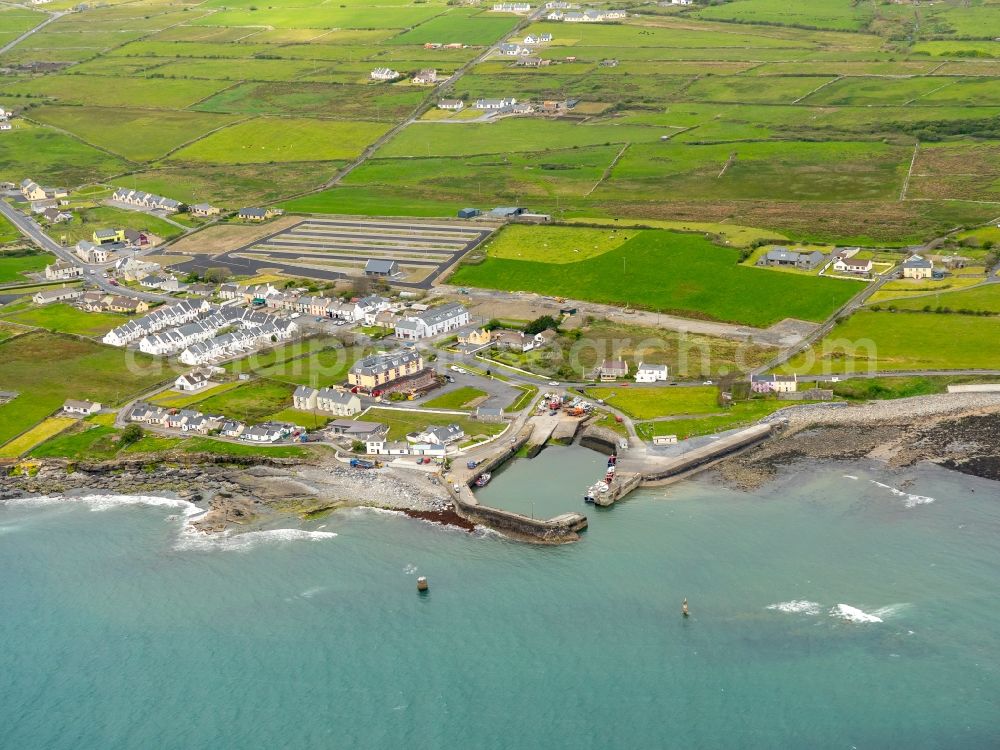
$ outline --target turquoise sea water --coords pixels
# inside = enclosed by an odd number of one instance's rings
[[[341,512],[307,527],[311,534],[278,531],[207,543],[182,532],[182,507],[80,501],[0,505],[0,749],[219,748],[989,748],[1000,747],[1000,495],[997,484],[926,466],[895,474],[874,465],[832,464],[790,475],[755,494],[731,492],[706,479],[637,494],[607,512],[586,507],[592,525],[581,543],[554,548],[531,547],[372,511]],[[482,497],[517,508],[532,494],[536,515],[583,508],[579,492],[602,471],[602,458],[585,450],[552,448],[497,475]],[[415,575],[430,577],[429,596],[415,593]],[[678,615],[682,598],[689,597],[692,617]]]

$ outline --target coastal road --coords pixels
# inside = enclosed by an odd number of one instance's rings
[[[73,264],[83,269],[84,273],[83,280],[111,294],[119,295],[151,302],[160,302],[175,301],[175,299],[167,295],[145,292],[111,284],[109,279],[105,278],[103,274],[109,267],[105,265],[87,264],[68,248],[61,245],[48,236],[33,218],[22,213],[5,201],[0,200],[0,213],[6,218],[23,234],[44,250],[50,252],[59,259]]]

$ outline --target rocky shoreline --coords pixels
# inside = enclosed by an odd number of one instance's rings
[[[785,421],[785,430],[772,439],[718,464],[715,470],[724,483],[742,489],[754,489],[775,478],[782,469],[800,459],[853,460],[868,458],[882,461],[892,468],[903,468],[926,460],[969,475],[1000,481],[1000,394],[969,393],[927,396],[844,405],[807,405],[783,411],[773,417]]]
[[[207,533],[223,532],[230,528],[265,522],[281,516],[295,515],[304,520],[313,519],[342,507],[365,506],[402,511],[419,518],[465,527],[453,518],[449,497],[437,478],[417,472],[355,470],[338,463],[306,464],[283,460],[251,460],[241,464],[221,463],[212,456],[188,456],[180,463],[165,455],[161,460],[134,459],[87,464],[55,460],[38,461],[36,470],[0,476],[0,500],[38,495],[78,494],[167,495],[194,503],[207,511],[191,525]]]

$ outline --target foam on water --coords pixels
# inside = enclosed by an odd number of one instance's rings
[[[315,541],[337,537],[336,533],[330,532],[289,529],[264,530],[233,534],[228,531],[218,534],[205,533],[194,527],[191,522],[207,512],[190,502],[175,498],[139,495],[94,494],[75,496],[40,496],[10,499],[4,502],[7,506],[28,507],[45,507],[70,504],[84,505],[94,512],[101,512],[131,506],[142,506],[175,509],[180,511],[180,517],[183,521],[175,547],[178,550],[222,550],[245,551],[261,544],[297,541]]]
[[[891,494],[904,498],[904,507],[908,508],[912,508],[918,505],[933,503],[935,498],[927,496],[912,494],[885,484],[879,482],[875,480],[870,480],[872,483],[881,488],[889,490]]]
[[[811,615],[818,615],[822,606],[819,603],[807,600],[791,600],[789,601],[776,603],[768,605],[765,609],[789,613]]]
[[[830,616],[839,618],[854,623],[879,623],[883,622],[882,618],[874,614],[867,613],[862,610],[846,604],[839,603],[829,611]]]
[[[283,543],[301,541],[320,541],[337,537],[337,533],[321,531],[309,531],[297,529],[281,529],[263,530],[232,534],[229,531],[217,534],[208,534],[186,525],[182,530],[178,540],[175,545],[175,549],[183,551],[246,551],[263,544]]]

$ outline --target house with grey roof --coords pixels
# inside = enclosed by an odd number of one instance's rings
[[[399,275],[400,271],[397,261],[389,259],[369,259],[366,264],[364,272],[366,276],[373,277],[391,277]]]
[[[397,322],[395,328],[395,334],[398,338],[411,340],[432,337],[455,330],[469,324],[471,317],[467,309],[459,303],[448,303],[414,315],[407,316]]]

